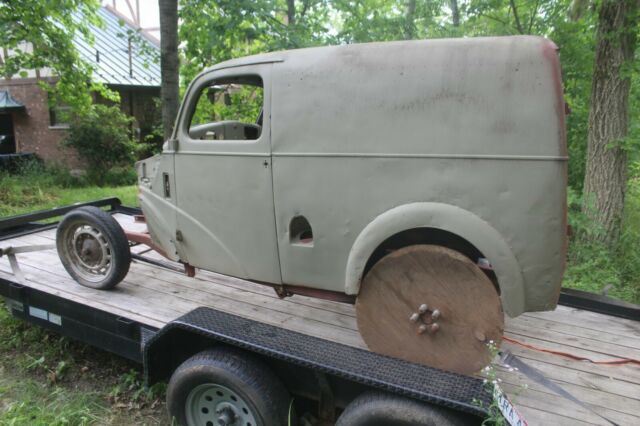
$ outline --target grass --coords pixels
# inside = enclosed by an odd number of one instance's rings
[[[137,191],[135,185],[115,186],[100,186],[88,184],[81,179],[75,179],[70,177],[63,172],[54,170],[37,173],[30,172],[19,175],[0,174],[0,217],[7,216],[76,203],[114,196],[120,198],[123,204],[133,206],[137,205],[136,195]]]
[[[110,425],[134,424],[139,425],[169,425],[164,405],[164,386],[159,384],[147,390],[142,386],[140,369],[138,365],[75,341],[70,340],[12,317],[0,301],[0,425],[87,425],[91,424]]]

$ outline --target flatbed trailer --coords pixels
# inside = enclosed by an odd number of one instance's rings
[[[13,315],[141,363],[150,381],[166,379],[182,360],[215,343],[239,347],[266,360],[294,396],[317,401],[319,417],[330,418],[360,393],[374,388],[464,413],[473,422],[484,416],[492,398],[480,377],[463,376],[404,362],[368,352],[357,330],[353,305],[299,296],[280,299],[271,288],[231,277],[200,270],[193,279],[180,272],[180,265],[169,262],[144,246],[132,246],[133,262],[125,280],[112,291],[94,290],[78,285],[65,271],[54,248],[16,254],[20,271],[17,275],[8,261],[0,259],[0,295],[5,297]],[[514,319],[508,319],[503,347],[541,372],[596,412],[621,425],[640,425],[640,368],[635,364],[607,365],[575,360],[551,352],[561,352],[596,361],[624,358],[640,359],[640,309],[634,305],[615,303],[574,292],[562,292],[561,305],[554,312],[528,313]],[[605,425],[609,423],[590,410],[558,395],[512,368],[497,366],[499,385],[528,424],[581,425]],[[67,207],[0,221],[0,247],[42,246],[55,244],[55,223],[42,223],[71,209]],[[145,225],[134,221],[135,209],[123,207],[116,198],[89,203],[108,208],[125,229],[143,231]]]

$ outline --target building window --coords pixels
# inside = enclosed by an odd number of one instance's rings
[[[71,121],[71,107],[67,105],[61,104],[57,104],[49,107],[49,111],[50,117],[50,126],[54,128],[68,128]]]

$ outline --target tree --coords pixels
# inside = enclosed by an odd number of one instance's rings
[[[404,38],[407,40],[412,40],[415,36],[415,24],[416,0],[407,0],[405,6],[405,12],[404,16],[405,20],[404,27]]]
[[[161,86],[162,116],[163,132],[165,140],[170,138],[179,107],[179,79],[178,30],[178,7],[177,0],[159,0],[159,8],[161,43]]]
[[[457,0],[450,0],[450,6],[452,17],[452,23],[454,27],[459,27],[460,25],[460,13],[459,9],[458,2]]]
[[[612,247],[619,240],[623,211],[628,168],[627,153],[623,143],[629,128],[629,97],[631,85],[631,67],[634,57],[640,0],[602,0],[598,9],[598,18],[595,56],[589,117],[587,162],[584,183],[584,195],[594,204],[587,207],[589,215],[601,226],[602,232],[596,234],[596,238]]]
[[[23,1],[0,0],[0,45],[9,55],[4,54],[4,61],[0,65],[0,74],[7,76],[19,75],[26,76],[26,70],[49,68],[58,78],[53,86],[43,82],[43,87],[50,91],[62,101],[68,104],[77,112],[88,110],[92,102],[91,92],[97,90],[106,97],[113,98],[113,94],[102,85],[91,83],[92,68],[80,56],[73,42],[74,38],[80,35],[87,40],[93,40],[89,25],[102,25],[96,13],[99,7],[98,0],[69,0]]]

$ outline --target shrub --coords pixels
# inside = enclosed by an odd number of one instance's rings
[[[640,302],[640,253],[638,249],[640,245],[640,177],[636,175],[630,179],[626,200],[625,215],[621,239],[615,247],[610,248],[596,239],[580,238],[580,235],[596,235],[603,230],[583,211],[583,207],[590,204],[570,188],[568,199],[569,209],[569,223],[573,231],[569,246],[568,263],[563,285],[591,292],[600,293],[606,288],[610,296],[636,303]]]
[[[109,106],[97,104],[92,106],[90,110],[74,118],[72,122],[66,144],[75,148],[80,156],[87,162],[89,168],[87,176],[101,186],[106,183],[106,179],[111,169],[115,167],[131,167],[136,155],[137,147],[130,137],[129,132],[131,121],[117,106]]]

